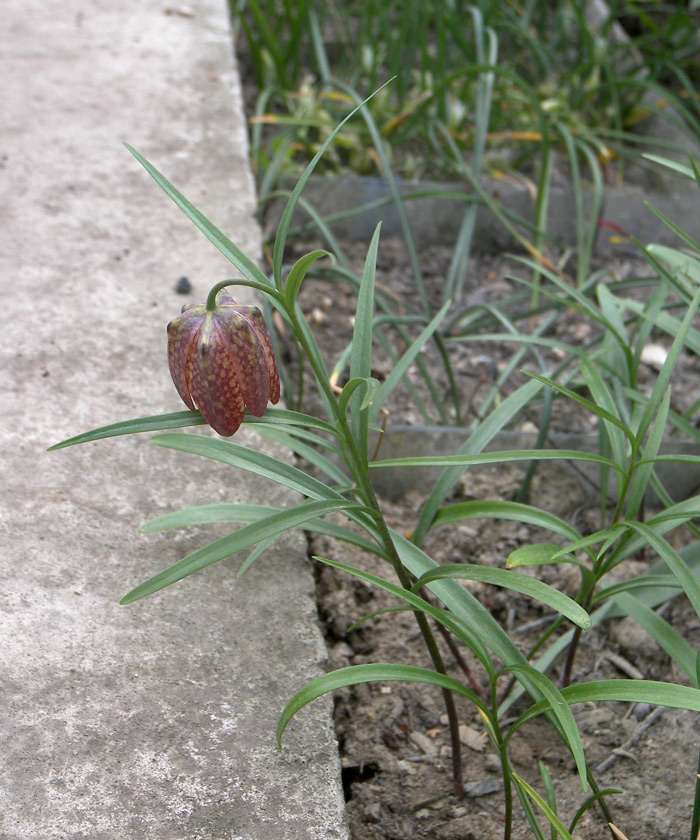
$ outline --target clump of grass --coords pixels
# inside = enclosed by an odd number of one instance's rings
[[[542,142],[564,143],[566,134],[590,148],[614,177],[616,156],[629,154],[628,143],[636,126],[653,112],[675,120],[696,138],[700,135],[697,83],[700,79],[697,34],[699,10],[652,3],[614,2],[606,15],[592,16],[586,3],[561,0],[553,3],[449,2],[430,0],[419,4],[366,0],[340,4],[280,3],[273,0],[230,0],[241,43],[261,93],[255,119],[279,130],[257,134],[253,149],[261,169],[282,153],[285,171],[301,171],[336,125],[353,107],[352,99],[327,86],[329,74],[357,93],[361,100],[392,76],[396,83],[373,100],[369,107],[397,174],[409,178],[448,177],[456,174],[433,146],[436,128],[448,133],[462,151],[473,149],[484,122],[479,112],[481,69],[495,62],[482,50],[478,30],[483,25],[502,47],[488,135],[488,163],[491,168],[534,171]],[[336,173],[372,171],[378,162],[370,135],[359,125],[342,132],[336,147],[318,169]]]

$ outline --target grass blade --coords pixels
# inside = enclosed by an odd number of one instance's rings
[[[499,431],[516,417],[542,387],[540,382],[528,382],[508,397],[477,427],[468,440],[459,450],[460,455],[481,452]],[[451,466],[440,476],[424,506],[414,532],[413,540],[416,545],[421,545],[441,505],[463,473],[464,466]]]
[[[624,469],[613,461],[596,454],[575,450],[553,450],[513,450],[482,453],[471,455],[421,456],[389,459],[373,462],[369,467],[408,467],[443,466],[447,467],[458,466],[463,467],[495,463],[536,460],[562,460],[585,461],[590,463],[601,464],[624,473]]]
[[[591,626],[591,620],[589,615],[580,605],[560,591],[537,579],[524,574],[507,570],[471,564],[445,564],[422,575],[412,587],[416,591],[434,581],[450,579],[455,580],[473,580],[515,591],[544,603],[582,628],[588,630]]]
[[[696,654],[685,639],[659,615],[636,598],[628,594],[620,593],[613,598],[616,604],[654,638],[659,645],[671,658],[686,675],[693,685],[698,688],[697,663]]]
[[[381,222],[376,228],[366,255],[362,279],[358,296],[350,359],[350,378],[370,379],[371,375],[376,263],[381,227]],[[363,407],[363,388],[351,398],[350,404],[353,434],[359,451],[364,463],[368,462],[369,407]]]
[[[148,596],[210,565],[264,540],[268,540],[309,520],[332,511],[358,507],[357,503],[333,500],[329,501],[306,502],[292,509],[279,511],[246,526],[196,551],[139,585],[122,598],[120,604],[129,604]]]
[[[46,451],[54,451],[71,446],[123,435],[183,428],[198,425],[207,425],[199,411],[188,411],[190,410],[160,415],[156,415],[119,422],[98,428],[81,434],[50,446]]]
[[[156,445],[209,458],[236,467],[250,471],[296,490],[306,496],[319,500],[342,499],[341,495],[323,483],[292,466],[270,456],[225,440],[194,435],[176,434],[157,435],[152,440]]]
[[[170,198],[176,203],[185,214],[215,246],[243,275],[255,287],[269,293],[274,292],[269,280],[253,261],[249,258],[236,246],[190,202],[149,162],[131,146],[125,143],[126,147]]]
[[[311,681],[291,699],[281,714],[277,729],[277,742],[280,747],[283,733],[293,716],[304,706],[323,695],[347,686],[376,681],[400,681],[424,683],[461,694],[482,708],[483,704],[471,691],[454,679],[430,670],[413,666],[377,663],[351,666],[327,673]]]

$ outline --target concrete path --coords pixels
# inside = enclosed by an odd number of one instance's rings
[[[2,7],[2,138],[0,142],[0,281],[2,288],[0,343],[4,391],[0,406],[0,683],[0,840],[199,840],[274,840],[347,838],[329,702],[312,704],[292,723],[281,754],[273,741],[277,716],[293,692],[322,670],[325,651],[316,621],[312,579],[302,537],[281,538],[240,582],[232,574],[241,560],[225,561],[139,604],[121,608],[117,602],[132,586],[222,533],[211,529],[144,536],[136,532],[142,521],[178,507],[225,500],[293,505],[297,498],[267,481],[151,445],[146,436],[116,439],[47,455],[48,444],[108,422],[183,408],[167,374],[164,327],[185,302],[201,301],[212,283],[230,276],[230,266],[167,199],[121,145],[125,139],[140,150],[252,256],[260,252],[239,87],[228,29],[226,0],[198,0],[188,9],[159,0],[5,0]],[[237,441],[275,451],[252,433],[240,432]],[[188,298],[173,290],[182,275],[194,286]]]

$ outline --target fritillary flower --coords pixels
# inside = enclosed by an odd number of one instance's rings
[[[270,337],[261,311],[255,306],[238,305],[224,290],[216,295],[216,307],[209,311],[204,303],[183,306],[182,313],[168,325],[168,351],[170,372],[178,392],[185,403],[192,410],[198,409],[208,424],[222,436],[231,436],[241,426],[246,407],[252,415],[263,416],[269,401],[277,403],[280,397],[280,379]]]

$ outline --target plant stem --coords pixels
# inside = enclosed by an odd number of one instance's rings
[[[340,409],[337,398],[323,370],[318,364],[314,354],[308,345],[304,332],[301,328],[296,310],[290,307],[287,312],[299,342],[312,367],[317,380],[335,414],[336,423],[343,434],[348,465],[358,486],[357,490],[365,505],[375,511],[379,534],[386,558],[393,568],[402,587],[408,591],[413,587],[410,573],[403,566],[382,513],[371,482],[367,465],[367,456],[363,457],[358,449],[356,441],[345,415]],[[450,691],[442,689],[449,724],[452,749],[453,778],[456,795],[464,797],[461,768],[461,743],[459,737],[459,724],[454,696]],[[446,675],[446,669],[434,636],[424,613],[414,610],[414,614],[435,669],[438,673]]]
[[[388,559],[404,589],[411,590],[412,586],[411,576],[402,564],[381,511],[371,482],[363,470],[360,470],[365,484],[364,490],[371,507],[379,512],[378,524]],[[459,736],[459,724],[456,706],[453,693],[446,689],[442,689],[449,724],[452,752],[453,780],[456,794],[461,798],[465,795],[462,780],[461,742]],[[426,614],[414,610],[414,615],[436,671],[446,676],[446,669],[434,635],[429,625]],[[357,452],[353,439],[352,451]]]
[[[568,686],[570,681],[575,657],[583,630],[580,626],[575,626],[574,633],[568,651],[562,681],[562,687]],[[588,612],[590,609],[593,592],[595,587],[593,585],[588,591],[585,596],[581,601],[581,606]]]

